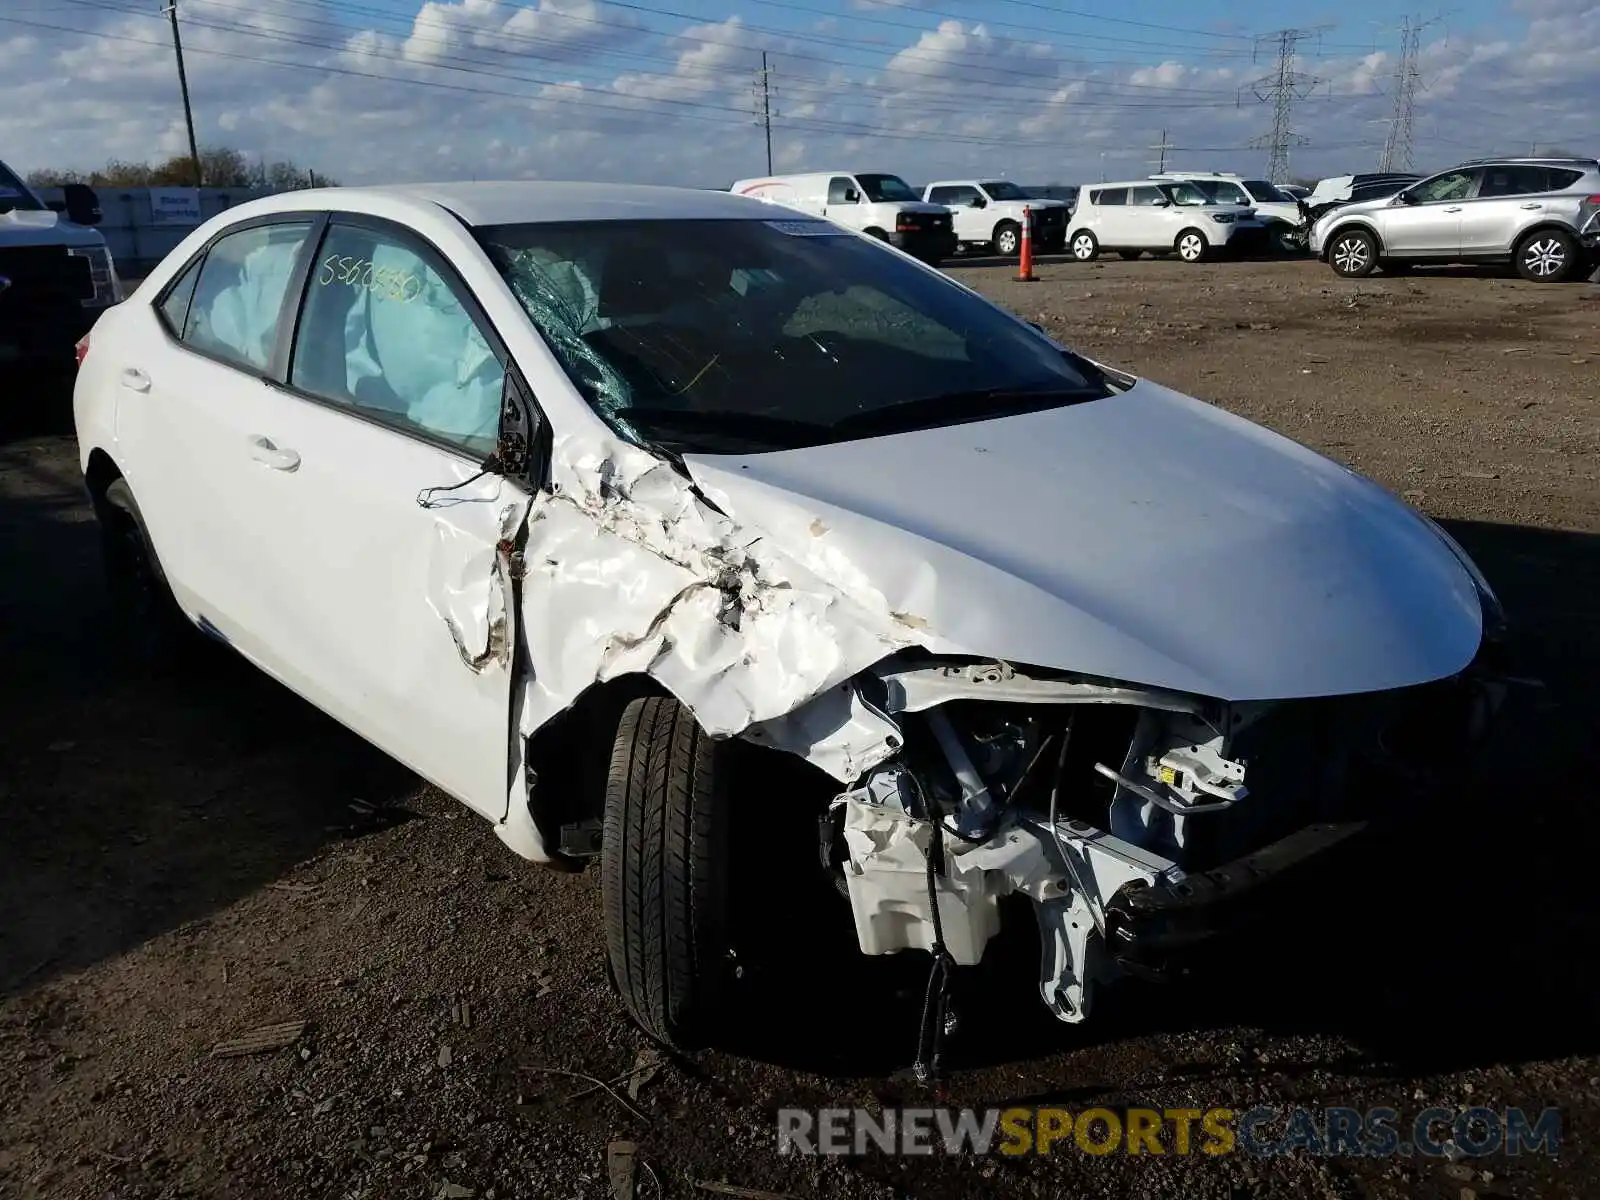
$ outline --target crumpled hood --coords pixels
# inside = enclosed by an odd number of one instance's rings
[[[753,537],[763,536],[862,604],[886,609],[935,653],[967,653],[1240,701],[1342,694],[1407,686],[1451,675],[1469,664],[1482,638],[1481,606],[1471,577],[1452,552],[1414,512],[1378,486],[1299,444],[1202,402],[1142,380],[1126,393],[1083,404],[989,421],[764,455],[687,455],[687,467],[703,490]]]
[[[103,244],[103,238],[96,230],[70,222],[53,210],[13,210],[0,214],[0,246],[42,245],[94,246]]]

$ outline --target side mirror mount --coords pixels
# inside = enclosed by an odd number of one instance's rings
[[[1406,189],[1396,193],[1393,203],[1404,205],[1411,205],[1417,202],[1415,197],[1409,189]]]
[[[970,207],[977,209],[981,209],[986,207],[987,201],[982,195],[975,195],[968,202]]]
[[[847,188],[843,194],[843,203],[858,203],[860,199],[860,194],[855,188]]]
[[[63,186],[64,207],[67,218],[75,224],[90,226],[98,225],[102,219],[102,213],[97,195],[93,189],[82,183],[73,183]]]

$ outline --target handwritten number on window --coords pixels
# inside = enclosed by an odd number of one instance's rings
[[[426,284],[415,274],[395,268],[376,266],[369,260],[334,254],[324,260],[318,275],[319,286],[341,285],[364,288],[374,295],[401,303],[411,303],[423,293]]]

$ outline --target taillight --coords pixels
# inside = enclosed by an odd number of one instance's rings
[[[86,333],[76,342],[74,347],[76,363],[77,366],[81,367],[89,351],[90,345],[90,334]]]

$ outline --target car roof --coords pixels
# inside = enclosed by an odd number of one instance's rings
[[[251,213],[335,210],[362,212],[375,200],[397,200],[441,206],[470,226],[547,222],[668,219],[771,219],[772,206],[760,200],[709,189],[546,181],[508,181],[500,182],[427,183],[329,188],[286,192],[252,202]]]
[[[1081,185],[1085,191],[1101,190],[1112,188],[1153,187],[1168,186],[1179,183],[1192,182],[1187,179],[1168,178],[1164,177],[1148,178],[1124,181],[1110,181]]]

